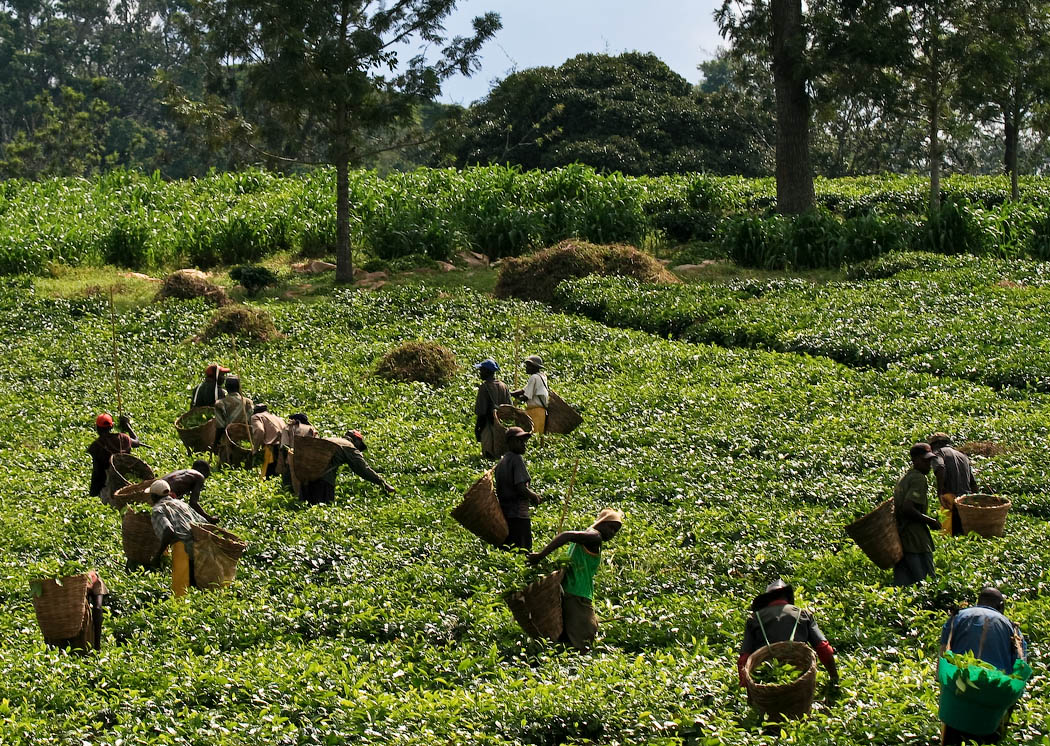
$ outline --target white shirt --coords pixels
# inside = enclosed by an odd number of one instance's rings
[[[549,392],[546,375],[541,372],[537,372],[530,375],[527,383],[524,389],[524,393],[528,407],[542,407],[546,408],[549,398]]]

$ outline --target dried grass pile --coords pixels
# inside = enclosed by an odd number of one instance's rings
[[[219,309],[214,312],[201,336],[204,339],[210,340],[223,336],[244,337],[256,342],[268,342],[281,337],[270,316],[267,312],[240,305],[230,305]]]
[[[156,297],[158,301],[168,299],[187,299],[204,298],[218,306],[227,306],[232,302],[223,288],[209,281],[204,273],[197,270],[179,270],[169,275],[164,279]]]
[[[562,280],[578,278],[594,274],[624,276],[651,283],[675,283],[679,280],[653,257],[633,247],[622,245],[599,245],[577,240],[567,240],[529,256],[507,259],[503,261],[495,290],[496,297],[539,301],[549,304],[553,299],[554,289]]]
[[[447,348],[432,342],[415,341],[405,343],[387,352],[378,362],[376,374],[389,380],[400,381],[419,381],[434,386],[444,386],[451,382],[458,368],[454,355]]]

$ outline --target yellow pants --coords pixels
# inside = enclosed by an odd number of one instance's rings
[[[262,448],[263,456],[261,468],[261,478],[265,480],[267,476],[267,472],[271,464],[275,462],[274,452],[274,447],[267,445],[263,445]]]
[[[533,421],[533,432],[536,434],[543,434],[545,430],[546,410],[542,407],[527,407],[526,412]]]
[[[190,584],[190,564],[189,556],[186,550],[183,542],[179,541],[173,544],[171,553],[172,567],[172,589],[174,597],[180,597],[185,595]]]
[[[952,528],[953,510],[955,499],[955,495],[951,493],[945,493],[939,496],[940,500],[940,507],[942,511],[947,511],[946,517],[942,517],[942,531],[948,535],[952,535]]]

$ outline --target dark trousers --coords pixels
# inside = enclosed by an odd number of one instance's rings
[[[505,517],[507,522],[509,531],[507,538],[500,548],[505,550],[522,549],[531,553],[533,547],[531,528],[531,518],[521,518]]]
[[[960,746],[965,743],[986,744],[996,744],[1000,742],[1004,734],[1002,726],[991,734],[979,735],[970,734],[955,729],[950,726],[943,725],[941,744],[945,746]]]

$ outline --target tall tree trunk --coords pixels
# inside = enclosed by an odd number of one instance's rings
[[[1015,201],[1019,199],[1018,168],[1018,152],[1019,130],[1016,120],[1008,119],[1005,123],[1005,143],[1004,164],[1006,173],[1011,177],[1011,199]]]
[[[930,168],[930,190],[929,203],[931,211],[936,211],[940,206],[941,156],[939,136],[939,120],[940,100],[938,91],[938,86],[934,84],[934,93],[932,97],[930,112],[929,146]]]
[[[772,58],[776,103],[776,160],[775,169],[778,211],[782,214],[799,214],[815,208],[815,197],[810,155],[809,129],[810,101],[807,93],[804,66],[805,36],[802,24],[802,0],[772,0]]]
[[[337,226],[336,283],[351,283],[353,279],[353,267],[349,233],[349,179],[348,174],[349,166],[348,157],[344,154],[339,154],[336,161],[337,183]]]

